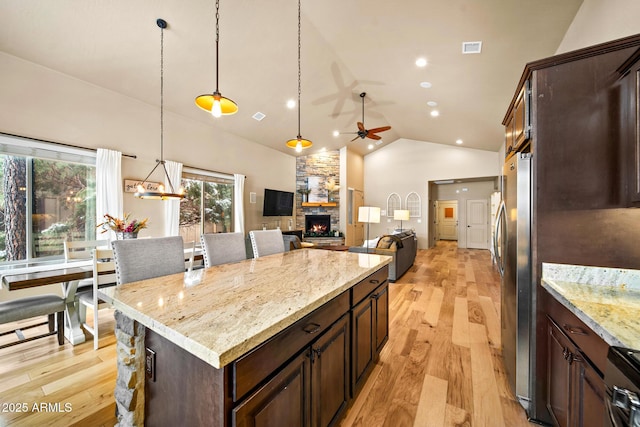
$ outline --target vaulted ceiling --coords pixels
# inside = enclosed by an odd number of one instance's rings
[[[302,0],[302,79],[301,134],[315,143],[304,155],[322,148],[337,149],[347,145],[366,155],[370,139],[352,141],[354,134],[331,135],[334,131],[356,132],[356,121],[362,121],[361,92],[365,92],[365,128],[391,126],[375,149],[402,138],[452,145],[461,138],[465,147],[497,151],[503,142],[502,120],[525,63],[553,55],[583,0],[401,0]],[[194,97],[215,90],[215,4],[213,0],[28,0],[3,0],[0,4],[0,51],[158,107],[159,103],[160,32],[155,20],[162,17],[169,23],[164,35],[165,110],[209,125],[290,154],[296,154],[284,144],[297,135],[297,110],[286,108],[286,101],[297,98],[297,3],[293,0],[220,0],[219,90],[240,105],[238,114],[215,119],[195,106]],[[462,42],[482,41],[481,54],[462,54]],[[262,122],[251,118],[257,111],[266,115]],[[419,57],[428,60],[424,68],[414,64]],[[437,118],[430,115],[435,108],[441,113]],[[420,87],[421,82],[430,82],[431,88]]]

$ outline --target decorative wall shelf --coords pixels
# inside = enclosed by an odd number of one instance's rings
[[[337,206],[337,202],[302,202],[301,206],[306,207],[335,207]]]

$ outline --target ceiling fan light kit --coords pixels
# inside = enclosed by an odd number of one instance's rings
[[[156,160],[156,165],[142,182],[137,187],[137,192],[133,194],[135,198],[158,200],[179,200],[184,198],[184,189],[180,188],[179,192],[176,193],[168,173],[163,155],[163,124],[164,120],[163,116],[164,96],[164,78],[163,74],[164,64],[164,30],[167,26],[167,22],[162,19],[157,19],[156,24],[161,30],[160,68],[160,160]],[[167,182],[169,186],[170,192],[165,192],[165,187],[162,185],[159,186],[158,191],[145,191],[145,184],[148,179],[159,166],[162,166]]]
[[[198,96],[195,100],[196,105],[200,108],[210,113],[217,118],[223,115],[230,115],[235,114],[238,110],[237,104],[232,100],[222,96],[219,90],[219,0],[216,0],[216,39],[215,43],[216,47],[216,90],[211,94],[205,94]]]
[[[301,137],[300,125],[301,121],[301,108],[300,103],[301,95],[301,2],[298,0],[298,97],[297,101],[298,113],[298,133],[296,139],[291,139],[286,142],[287,146],[294,149],[299,153],[303,150],[312,146],[312,142],[309,140]]]

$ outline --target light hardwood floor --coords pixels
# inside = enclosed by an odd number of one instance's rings
[[[524,412],[510,393],[500,356],[499,277],[492,267],[488,251],[457,249],[456,243],[442,241],[433,249],[419,251],[414,266],[400,280],[390,285],[390,337],[372,374],[359,396],[352,405],[340,426],[425,426],[506,427],[529,426]],[[100,349],[94,353],[91,340],[75,347],[69,344],[59,347],[54,336],[0,350],[0,426],[111,426],[115,424],[113,394],[116,372],[114,326],[112,311],[103,309],[100,314],[101,322]],[[34,411],[34,405],[51,404],[42,411]],[[26,404],[27,412],[16,412],[21,405]],[[69,412],[65,412],[65,404],[70,404]]]

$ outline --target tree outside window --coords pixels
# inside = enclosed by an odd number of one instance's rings
[[[204,233],[233,232],[233,214],[233,193],[234,185],[232,180],[215,179],[209,180],[205,177],[187,177],[182,179],[181,184],[185,191],[185,198],[181,201],[180,210],[180,234],[185,241],[200,241],[200,235]]]

